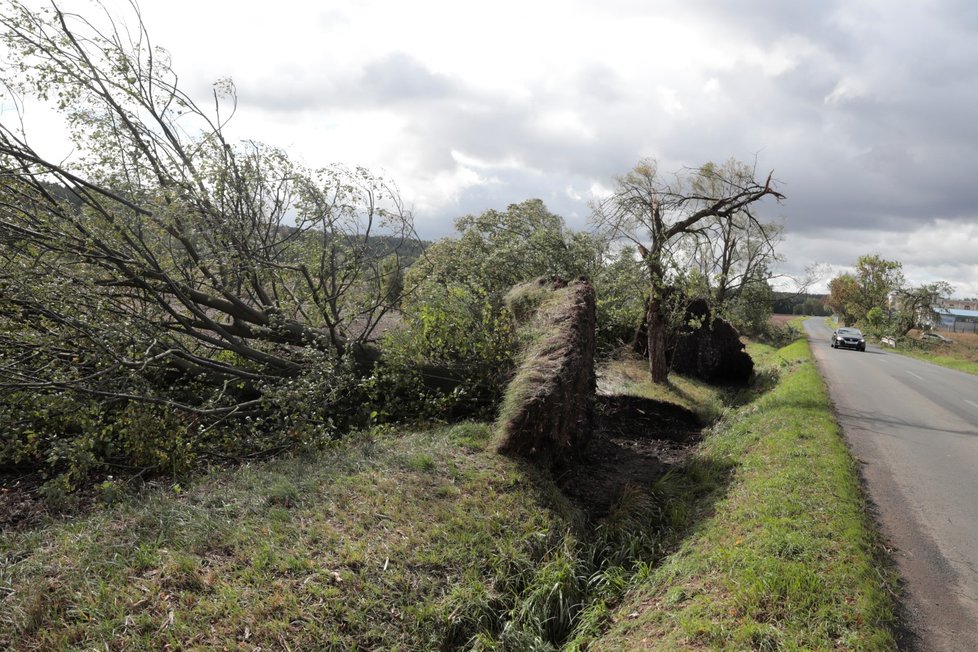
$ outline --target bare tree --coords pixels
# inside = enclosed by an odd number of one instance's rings
[[[391,183],[362,169],[333,168],[310,172],[293,163],[283,151],[253,142],[233,142],[226,129],[236,105],[235,87],[228,79],[215,83],[209,110],[181,90],[166,51],[154,46],[135,6],[129,25],[105,16],[99,22],[52,7],[38,11],[12,0],[0,12],[3,42],[12,57],[0,71],[11,98],[31,96],[52,100],[68,120],[78,153],[70,162],[48,160],[32,148],[20,122],[0,125],[0,387],[79,391],[180,404],[187,409],[229,411],[253,399],[253,392],[238,392],[232,401],[230,390],[300,373],[312,354],[320,361],[371,357],[366,345],[381,318],[396,304],[401,274],[400,245],[414,236],[411,217]],[[220,405],[203,407],[150,388],[177,370],[222,388]],[[154,380],[144,387],[132,377]]]
[[[613,237],[631,240],[640,250],[649,273],[650,287],[646,318],[650,373],[654,383],[667,382],[668,368],[665,343],[668,320],[666,300],[670,284],[669,270],[680,261],[679,251],[691,239],[715,239],[718,227],[740,219],[760,229],[760,224],[748,208],[756,202],[768,196],[781,200],[784,196],[775,189],[771,175],[762,183],[755,180],[754,175],[724,174],[723,170],[711,166],[681,175],[670,181],[663,178],[654,159],[644,159],[625,175],[616,179],[614,192],[607,198],[593,206],[593,218],[598,227]]]
[[[783,230],[782,224],[772,222],[763,222],[753,215],[750,204],[729,216],[718,215],[707,218],[703,229],[695,232],[688,239],[689,264],[697,269],[705,283],[714,308],[719,313],[725,312],[729,302],[737,298],[745,286],[751,283],[770,281],[772,266],[781,259],[776,249]],[[731,186],[743,187],[752,182],[754,170],[742,162],[731,159],[720,166],[708,162],[698,170],[693,181],[694,192],[703,196],[723,196],[731,191]]]

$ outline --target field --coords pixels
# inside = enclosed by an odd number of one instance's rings
[[[783,325],[787,324],[791,321],[798,318],[798,315],[780,314],[773,314],[770,319],[771,323],[778,325]]]

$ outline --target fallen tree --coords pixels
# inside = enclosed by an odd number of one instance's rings
[[[0,391],[75,392],[109,400],[135,400],[168,405],[202,417],[218,417],[255,407],[265,388],[320,364],[335,370],[362,368],[377,357],[370,343],[378,325],[403,295],[404,248],[414,240],[412,219],[391,183],[362,169],[304,170],[279,149],[229,138],[226,127],[237,102],[230,80],[215,83],[209,110],[180,89],[167,52],[154,46],[137,10],[129,25],[106,19],[102,24],[61,10],[57,4],[37,11],[16,0],[5,3],[0,19],[3,43],[13,56],[0,72],[7,87],[17,94],[53,100],[71,128],[77,154],[67,161],[50,160],[34,149],[22,129],[9,121],[0,125]],[[176,377],[210,387],[209,391],[176,393],[168,390]]]
[[[729,382],[746,384],[753,374],[754,364],[752,358],[747,353],[736,329],[724,319],[712,314],[708,302],[703,299],[695,299],[686,309],[684,323],[668,352],[671,369],[680,374],[697,377],[709,382]]]
[[[715,270],[716,278],[707,280],[723,290],[718,297],[731,294],[733,278],[738,276],[740,285],[751,283],[773,257],[773,243],[780,233],[776,226],[763,223],[753,211],[753,205],[767,197],[783,199],[771,172],[762,182],[753,169],[734,160],[720,166],[709,163],[669,180],[659,173],[657,161],[645,158],[626,174],[615,179],[614,192],[593,206],[593,221],[612,238],[629,240],[640,252],[648,273],[649,289],[645,318],[647,354],[652,382],[667,383],[669,368],[666,345],[671,319],[669,296],[674,290],[676,274],[691,262],[706,270]],[[738,242],[748,236],[752,242],[749,255],[738,254]],[[739,257],[744,267],[739,275],[733,260]],[[698,261],[701,256],[712,258],[709,262]]]

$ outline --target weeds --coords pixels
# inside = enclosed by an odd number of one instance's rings
[[[73,523],[52,523],[38,530],[9,533],[0,542],[0,647],[7,649],[120,646],[151,651],[176,642],[186,646],[222,646],[239,639],[253,646],[276,647],[285,639],[294,647],[351,649],[358,647],[417,649],[466,646],[481,630],[498,631],[510,590],[520,590],[533,570],[559,541],[567,526],[550,493],[522,467],[477,448],[490,437],[488,425],[471,423],[420,433],[369,433],[319,455],[301,456],[219,472],[178,493],[165,488],[118,502]]]

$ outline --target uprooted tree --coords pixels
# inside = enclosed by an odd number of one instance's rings
[[[35,151],[16,117],[8,113],[0,127],[0,392],[78,392],[107,399],[137,400],[180,407],[192,414],[220,416],[255,405],[263,387],[301,376],[310,367],[336,369],[360,365],[373,355],[367,343],[379,321],[396,304],[403,289],[401,246],[415,235],[411,219],[392,184],[362,169],[331,168],[313,172],[296,165],[280,150],[252,142],[240,143],[226,132],[237,99],[230,80],[216,83],[209,110],[180,89],[166,52],[154,46],[139,16],[127,26],[107,18],[100,25],[57,7],[35,10],[16,0],[2,5],[0,24],[8,58],[1,70],[8,103],[34,97],[54,102],[69,124],[77,153],[68,161],[54,161]],[[175,376],[212,388],[203,396],[194,390],[179,394],[169,389]]]
[[[593,205],[593,218],[597,226],[614,238],[631,241],[640,251],[647,270],[650,285],[645,318],[650,372],[653,382],[666,383],[669,370],[666,347],[666,334],[670,320],[669,297],[677,295],[672,289],[674,271],[694,263],[688,253],[691,249],[699,255],[733,255],[738,239],[735,234],[750,234],[760,251],[768,251],[776,232],[753,213],[752,205],[770,195],[780,201],[784,196],[776,190],[771,174],[762,182],[756,180],[753,170],[735,162],[722,166],[708,164],[669,180],[660,173],[655,160],[644,159],[624,176],[616,178],[613,194]],[[733,267],[720,259],[705,266],[719,271],[720,287],[728,288]],[[695,241],[714,243],[710,246],[690,246]],[[718,241],[724,238],[728,245]]]

